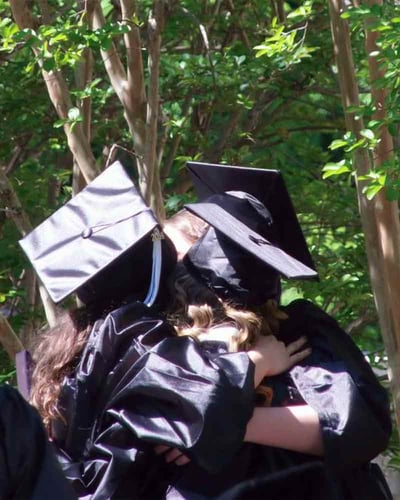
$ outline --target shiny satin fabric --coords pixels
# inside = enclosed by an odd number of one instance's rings
[[[52,449],[49,443],[39,415],[35,409],[28,404],[16,390],[9,386],[3,385],[0,389],[0,498],[18,500],[52,500],[56,498],[60,500],[72,500],[76,498],[70,486],[62,473]]]
[[[194,162],[188,161],[187,166],[199,200],[203,201],[213,194],[229,191],[244,191],[261,201],[271,214],[273,219],[277,238],[275,242],[282,250],[312,269],[315,267],[306,242],[283,177],[280,171],[256,168]]]
[[[306,480],[303,489],[292,490],[292,496],[281,496],[287,500],[301,499],[314,500],[390,500],[391,495],[384,478],[378,466],[368,462],[387,447],[391,431],[391,423],[387,393],[376,378],[372,370],[352,340],[338,325],[336,321],[310,302],[299,299],[283,309],[290,317],[282,322],[279,338],[287,343],[307,334],[313,354],[289,372],[266,380],[274,392],[273,407],[307,403],[317,411],[321,425],[325,454],[323,461],[311,456],[281,449],[245,443],[227,467],[217,474],[211,474],[193,463],[181,468],[176,467],[167,495],[168,500],[203,500],[216,497],[245,499],[269,498],[268,477],[280,471],[285,471],[288,482],[302,464],[319,464],[323,466],[323,476],[316,474],[316,485],[311,485],[309,491]],[[226,496],[236,491],[241,493],[237,496]],[[253,496],[256,492],[262,496]]]
[[[135,266],[137,277],[136,288],[129,291],[133,292],[141,290],[150,277],[152,244],[150,234],[158,224],[155,215],[145,203],[126,169],[117,161],[108,167],[80,192],[28,234],[19,243],[31,262],[54,302],[58,303],[75,291],[80,289],[92,279],[107,269],[110,265],[128,252],[143,261],[143,266]],[[112,297],[106,286],[96,289],[96,297],[91,297],[90,291],[94,292],[93,285],[82,297],[86,304],[88,299],[99,300],[102,293],[108,293],[108,297]],[[119,268],[114,266],[113,273],[120,271],[119,278],[123,281],[123,267]],[[143,247],[138,250],[134,248],[141,241]],[[107,274],[111,282],[114,274]]]
[[[133,303],[116,310],[95,324],[75,374],[64,381],[60,403],[68,425],[59,420],[53,429],[53,439],[59,450],[59,459],[63,469],[80,498],[102,499],[123,498],[155,500],[164,496],[169,472],[162,457],[156,457],[153,445],[161,443],[182,449],[206,470],[214,472],[223,467],[240,447],[253,407],[254,367],[245,353],[226,354],[214,359],[205,356],[200,345],[192,339],[174,336],[172,329],[166,322],[141,303]]]

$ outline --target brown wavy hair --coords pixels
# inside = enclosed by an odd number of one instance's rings
[[[186,335],[196,338],[205,333],[211,328],[225,324],[231,325],[238,329],[239,335],[230,342],[229,351],[248,350],[256,341],[259,335],[279,334],[279,321],[287,318],[286,314],[278,308],[276,301],[270,298],[265,304],[249,309],[244,309],[218,298],[214,292],[191,276],[183,264],[178,264],[176,270],[172,288],[172,296],[174,300],[168,312],[168,319],[173,324],[178,335]]]
[[[49,433],[52,421],[58,419],[64,420],[58,407],[58,403],[63,379],[72,373],[78,364],[82,351],[86,344],[91,328],[86,312],[80,309],[63,313],[58,318],[57,325],[51,328],[46,329],[39,333],[31,348],[33,356],[34,368],[32,376],[32,384],[30,398],[31,404],[37,408]]]

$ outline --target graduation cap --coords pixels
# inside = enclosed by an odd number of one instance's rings
[[[121,163],[115,162],[110,166],[74,197],[19,242],[55,303],[60,302],[75,291],[85,304],[113,302],[117,303],[128,295],[138,294],[141,300],[150,305],[154,302],[157,295],[162,271],[167,272],[170,267],[175,264],[176,256],[171,244],[164,239],[160,231],[158,222],[153,212],[146,204]]]
[[[276,228],[278,240],[276,244],[285,252],[315,271],[314,264],[281,172],[277,170],[273,170],[195,162],[186,162],[199,200],[201,201],[213,194],[229,191],[243,191],[252,195],[263,203],[270,213]]]
[[[203,202],[185,205],[187,209],[207,222],[211,227],[203,237],[190,249],[185,258],[185,262],[189,270],[199,277],[221,297],[234,300],[246,305],[261,303],[272,297],[277,299],[280,294],[280,275],[290,278],[312,278],[317,276],[303,235],[280,172],[255,169],[188,162],[188,166],[191,172],[194,184],[201,199],[207,197]]]

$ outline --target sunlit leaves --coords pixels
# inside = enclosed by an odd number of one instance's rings
[[[323,179],[326,179],[330,177],[339,175],[351,172],[352,170],[350,165],[346,164],[345,160],[341,160],[340,162],[334,163],[331,162],[324,165],[323,170]]]
[[[282,70],[286,69],[292,65],[300,63],[305,58],[309,58],[317,48],[307,46],[304,41],[306,26],[287,31],[283,25],[279,25],[276,21],[271,30],[271,35],[266,37],[263,43],[254,47],[257,58],[264,56],[273,59],[278,68]]]
[[[0,34],[2,35],[1,50],[12,52],[18,45],[23,44],[28,48],[35,50],[36,56],[35,61],[45,70],[49,72],[66,67],[74,67],[82,58],[83,51],[87,48],[106,50],[110,48],[114,38],[128,32],[137,20],[108,22],[101,28],[94,30],[89,29],[85,20],[80,18],[76,20],[73,16],[52,25],[40,25],[37,30],[29,29],[19,30],[14,22],[0,23]],[[34,70],[31,62],[27,67],[28,71]]]

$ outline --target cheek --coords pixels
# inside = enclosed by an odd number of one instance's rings
[[[165,226],[164,230],[166,234],[171,240],[177,252],[177,257],[179,261],[183,259],[184,256],[187,252],[191,246],[193,242],[185,235],[180,231],[172,227]]]

